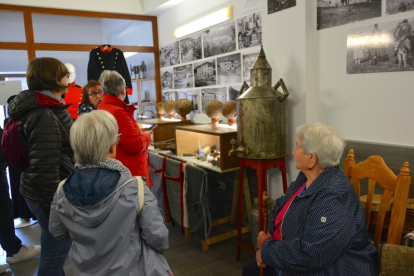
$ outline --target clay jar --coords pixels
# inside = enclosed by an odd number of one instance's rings
[[[221,107],[222,109],[223,104],[221,101],[217,100],[212,100],[208,102],[205,107],[205,111],[206,115],[212,119],[212,124],[214,125],[218,125],[219,118],[223,115],[222,114]]]
[[[176,112],[175,108],[176,102],[171,100],[166,103],[165,104],[165,112],[169,114],[169,119],[175,118],[174,117],[174,115]]]
[[[180,99],[176,102],[175,107],[175,109],[177,113],[181,116],[181,121],[186,121],[186,115],[190,113],[192,111],[193,107],[192,103],[187,99]]]
[[[158,102],[156,105],[156,110],[159,116],[159,118],[163,119],[165,115],[166,111],[165,110],[165,103],[163,102]]]
[[[228,120],[228,124],[229,126],[233,126],[236,122],[237,112],[236,105],[236,101],[232,100],[231,100],[223,104],[223,105],[221,110],[224,117],[226,117]]]

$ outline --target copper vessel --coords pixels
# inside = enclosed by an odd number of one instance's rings
[[[236,99],[237,111],[238,147],[235,151],[239,157],[254,159],[272,159],[287,156],[287,119],[288,113],[287,98],[290,94],[281,78],[274,87],[271,86],[272,80],[272,69],[267,60],[263,48],[261,48],[259,56],[251,68],[251,88],[245,81]],[[284,93],[277,90],[280,86]]]

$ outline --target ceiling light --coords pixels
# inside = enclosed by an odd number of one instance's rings
[[[187,24],[178,28],[174,31],[174,35],[177,39],[185,36],[196,32],[212,26],[226,21],[232,19],[232,5],[227,7],[219,10],[201,18]]]

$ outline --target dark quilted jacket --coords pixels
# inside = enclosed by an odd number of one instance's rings
[[[375,276],[379,275],[378,253],[375,247],[371,242],[365,226],[364,211],[357,196],[352,187],[347,177],[339,167],[335,166],[324,171],[303,194],[294,198],[283,219],[281,229],[282,241],[278,241],[272,238],[267,239],[263,244],[262,259],[265,264],[281,269],[281,276],[295,275],[332,276]],[[268,232],[272,235],[274,231],[276,215],[290,198],[306,181],[306,176],[300,171],[297,180],[291,183],[285,195],[278,199],[275,206],[269,214]]]
[[[11,119],[19,121],[18,130],[24,149],[28,149],[29,157],[29,166],[22,175],[21,180],[20,192],[24,198],[31,200],[38,201],[47,215],[49,215],[49,211],[54,194],[60,181],[67,178],[70,174],[74,172],[74,162],[73,155],[67,135],[69,134],[73,121],[68,112],[66,107],[57,100],[29,90],[26,90],[19,93],[9,105],[9,114]],[[66,130],[67,134],[62,129],[51,112],[54,113]]]

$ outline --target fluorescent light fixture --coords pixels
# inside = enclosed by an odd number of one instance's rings
[[[125,59],[130,57],[136,54],[138,54],[138,52],[124,52],[124,55]]]
[[[178,28],[174,31],[174,35],[177,39],[183,37],[201,30],[212,26],[226,21],[232,19],[232,5],[227,7],[219,10],[201,18],[187,24]]]

